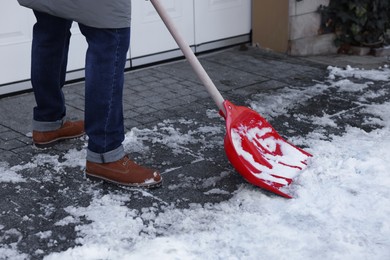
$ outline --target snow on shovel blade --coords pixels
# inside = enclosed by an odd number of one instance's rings
[[[226,154],[229,160],[236,170],[250,183],[284,197],[289,198],[293,197],[287,193],[286,188],[299,173],[307,167],[307,159],[312,155],[288,142],[281,137],[266,120],[253,110],[245,107],[233,105],[230,101],[225,100],[224,105],[226,112],[225,116],[227,132],[224,141]]]

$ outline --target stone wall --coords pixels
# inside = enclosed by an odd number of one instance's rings
[[[324,54],[337,53],[337,48],[333,43],[335,35],[333,34],[320,34],[318,33],[320,26],[321,19],[320,15],[317,11],[320,5],[328,5],[330,0],[305,0],[299,1],[293,0],[289,0],[289,41],[288,54],[296,56],[319,55]]]

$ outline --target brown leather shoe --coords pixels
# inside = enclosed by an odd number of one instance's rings
[[[84,125],[84,121],[80,120],[81,121],[66,121],[59,129],[51,131],[43,131],[45,132],[37,131],[33,131],[33,143],[38,147],[42,148],[47,147],[61,140],[69,139],[79,137],[85,134]]]
[[[97,178],[106,181],[117,184],[126,186],[151,188],[160,186],[162,182],[162,178],[159,172],[152,169],[149,169],[139,165],[129,159],[127,155],[121,159],[117,161],[108,163],[96,163],[88,161],[86,163],[86,176],[93,179]]]

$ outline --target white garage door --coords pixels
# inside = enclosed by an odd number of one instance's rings
[[[30,74],[32,31],[33,26],[35,22],[35,18],[31,10],[26,8],[20,7],[16,1],[3,1],[0,5],[0,84],[0,95],[27,89],[31,87],[29,82]],[[78,28],[77,23],[73,23],[71,31],[72,35],[70,47],[70,53],[68,63],[68,71],[70,72],[67,77],[70,79],[83,76],[83,72],[77,73],[84,68],[85,52],[87,45],[85,40]]]
[[[241,42],[249,41],[249,36],[251,29],[251,0],[194,0],[195,26],[195,43],[197,46],[196,50],[200,52],[209,49],[213,49]]]
[[[132,3],[132,30],[130,51],[132,60],[132,65],[136,66],[161,60],[163,54],[167,58],[182,56],[181,52],[179,52],[176,44],[163,23],[152,5],[149,1],[144,1],[134,0]],[[194,43],[194,23],[193,0],[163,0],[162,3],[172,19],[176,24],[178,29],[186,40],[188,44],[193,45]]]
[[[199,52],[232,44],[249,41],[251,25],[251,0],[162,0],[163,4],[185,38],[195,51]],[[0,95],[19,91],[31,88],[29,80],[30,76],[30,57],[32,29],[35,19],[31,10],[19,6],[17,1],[0,1]],[[132,28],[131,47],[129,51],[129,61],[126,67],[134,67],[183,55],[168,32],[149,1],[132,0]],[[70,49],[67,79],[83,78],[84,73],[85,52],[87,45],[78,28],[77,23],[73,23]]]
[[[29,79],[30,65],[31,34],[31,30],[34,19],[32,13],[25,9],[21,9],[16,1],[2,1],[0,11],[0,86],[5,84]],[[4,92],[4,88],[0,88],[0,94]],[[12,89],[7,90],[12,92]]]

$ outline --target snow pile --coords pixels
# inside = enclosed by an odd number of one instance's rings
[[[369,70],[353,68],[351,66],[347,66],[346,69],[344,69],[336,67],[329,66],[328,68],[329,72],[329,77],[330,79],[334,79],[338,77],[345,77],[343,78],[349,77],[361,79],[368,79],[376,81],[386,81],[390,80],[390,70],[388,66],[385,66],[384,68],[377,70]]]
[[[51,254],[47,259],[230,259],[388,259],[390,255],[390,225],[388,219],[390,212],[390,176],[388,167],[390,140],[390,103],[369,105],[366,111],[379,117],[376,122],[384,127],[368,133],[358,128],[349,127],[344,135],[325,140],[319,135],[314,133],[304,138],[293,140],[309,147],[308,151],[315,155],[308,168],[294,184],[295,198],[291,200],[267,195],[250,185],[242,185],[230,200],[221,203],[202,205],[194,204],[188,209],[180,209],[167,205],[160,214],[157,207],[144,208],[141,212],[133,211],[123,204],[130,199],[119,195],[96,195],[90,206],[83,208],[67,208],[68,212],[76,218],[86,216],[93,223],[78,226],[80,245],[64,252]],[[184,135],[169,127],[163,136],[158,129],[150,130],[145,137],[155,137],[155,142],[166,142],[176,153],[186,153],[185,144],[193,141],[190,135]],[[329,72],[332,75],[361,77],[373,80],[386,79],[382,71],[372,71],[368,73],[350,68],[344,73],[335,68]],[[356,84],[348,80],[332,81],[330,86],[343,88],[339,91],[355,91],[369,88],[370,84]],[[303,99],[327,89],[329,85],[318,84],[302,92],[290,90],[294,97]],[[277,97],[271,102],[275,114],[281,113],[292,103],[281,101]],[[263,103],[252,103],[256,107],[264,107]],[[328,124],[327,120],[321,121],[319,117],[320,124]],[[209,192],[219,192],[214,189]]]
[[[221,259],[225,258],[268,259],[385,259],[389,256],[390,236],[390,228],[388,217],[390,213],[388,192],[390,187],[390,180],[387,161],[390,155],[389,123],[385,128],[368,134],[361,130],[352,127],[343,137],[334,137],[334,142],[315,140],[309,141],[310,150],[315,156],[309,168],[296,183],[296,199],[290,200],[267,196],[253,187],[245,185],[238,190],[233,198],[226,202],[202,206],[196,205],[189,209],[166,208],[163,213],[156,215],[157,207],[145,208],[143,212],[136,212],[121,204],[126,200],[125,196],[96,196],[91,205],[85,208],[67,209],[74,216],[85,216],[94,222],[78,227],[81,245],[58,254],[52,254],[48,259],[170,259]],[[390,108],[390,104],[378,108],[384,111]]]
[[[325,82],[320,82],[309,88],[297,89],[287,87],[283,88],[276,92],[268,93],[262,93],[253,97],[253,101],[250,102],[250,106],[261,115],[270,118],[276,117],[287,112],[291,108],[306,101],[310,98],[314,96],[322,93],[330,88],[337,88],[338,91],[357,92],[364,90],[366,91],[372,83],[372,81],[390,81],[390,68],[387,66],[381,69],[375,70],[368,70],[353,68],[349,66],[345,69],[329,66],[328,68],[329,74],[328,78]],[[353,78],[365,80],[371,80],[363,83],[356,83],[346,78]],[[380,95],[385,93],[375,93],[375,95]]]
[[[64,208],[69,215],[55,224],[61,227],[75,222],[78,235],[76,247],[48,255],[46,259],[250,259],[390,259],[390,195],[390,172],[389,168],[390,148],[390,101],[380,104],[366,105],[366,112],[376,116],[368,121],[383,127],[369,132],[353,127],[348,127],[343,135],[324,138],[321,133],[314,132],[304,137],[294,137],[293,143],[310,147],[306,150],[314,155],[308,167],[292,185],[295,198],[290,200],[277,196],[270,195],[249,184],[240,185],[230,200],[214,204],[192,204],[186,210],[158,200],[152,206],[137,210],[131,208],[131,197],[127,191],[105,194],[92,190],[93,199],[87,207],[70,207]],[[285,88],[273,96],[255,97],[250,105],[262,114],[264,108],[269,116],[279,115],[295,104],[301,103],[331,87],[343,91],[364,91],[365,95],[361,96],[362,101],[383,94],[370,89],[372,81],[389,81],[389,69],[364,71],[348,67],[346,71],[329,67],[329,80],[304,89]],[[126,135],[125,148],[134,152],[148,152],[148,142],[164,145],[176,155],[190,154],[195,159],[202,159],[202,153],[188,150],[187,144],[199,142],[202,147],[222,145],[216,141],[210,143],[210,138],[224,130],[223,126],[200,126],[190,120],[180,120],[181,125],[188,125],[190,130],[184,132],[173,126],[176,122],[166,121],[152,129],[134,129]],[[82,151],[70,150],[65,157],[66,161],[60,163],[56,157],[41,155],[24,168],[43,163],[49,163],[60,172],[63,166],[81,167],[85,156]],[[7,173],[2,181],[23,181],[17,173],[19,169],[7,169],[7,165],[0,164],[0,170]],[[311,118],[318,126],[335,124],[328,115]],[[3,249],[0,254],[26,259],[25,255],[17,255],[13,248]],[[210,186],[209,194],[226,194],[226,191]],[[354,77],[368,82],[355,83],[344,77]],[[146,191],[140,191],[145,196],[154,196]],[[47,236],[51,233],[39,233],[38,236]],[[85,218],[91,222],[81,222]],[[207,115],[214,116],[209,110]]]
[[[4,162],[0,162],[0,183],[3,182],[10,182],[14,183],[21,182],[25,182],[25,180],[21,175],[16,172],[22,169],[19,166],[9,167],[8,163]]]

